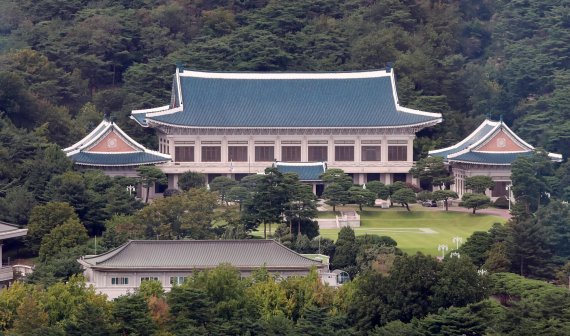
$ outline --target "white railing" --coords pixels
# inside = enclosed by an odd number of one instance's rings
[[[5,267],[0,267],[0,281],[5,281],[12,280],[13,278],[13,271],[12,266],[3,266]]]

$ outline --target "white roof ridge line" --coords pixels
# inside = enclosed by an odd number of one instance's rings
[[[495,135],[501,128],[503,124],[504,123],[500,122],[496,125],[495,125],[493,129],[478,140],[466,148],[466,149],[471,150],[473,150],[478,147],[483,143],[487,141]]]
[[[81,150],[80,151],[87,148],[91,146],[99,140],[105,135],[107,135],[107,134],[112,127],[113,124],[110,121],[101,131],[97,137],[94,137],[75,149]]]
[[[63,149],[64,152],[71,151],[82,146],[83,145],[83,141],[95,135],[98,131],[102,125],[107,125],[111,122],[107,121],[109,120],[103,119],[93,130],[81,139],[74,144],[68,147]]]
[[[153,108],[145,109],[131,110],[131,114],[152,113],[151,112],[161,111],[170,107],[170,105],[166,105],[162,106]]]
[[[461,141],[457,143],[456,144],[445,148],[434,150],[429,151],[428,154],[435,154],[454,149],[456,149],[467,142],[479,132],[483,128],[487,125],[491,125],[494,123],[499,123],[489,120],[490,119],[485,119],[477,128]],[[493,131],[491,129],[491,131],[489,133]]]
[[[390,76],[390,73],[385,70],[375,70],[356,72],[213,72],[190,70],[185,70],[179,73],[179,76],[184,77],[210,78],[215,79],[258,79],[258,80],[273,79],[346,79],[369,78],[384,77]]]
[[[276,165],[289,166],[324,166],[325,163],[323,162],[288,162],[276,161],[274,162]]]

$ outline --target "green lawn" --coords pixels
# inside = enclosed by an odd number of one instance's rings
[[[411,213],[400,207],[394,207],[389,209],[367,208],[361,214],[361,227],[355,229],[356,235],[371,234],[389,236],[396,240],[400,249],[411,254],[418,252],[433,255],[438,255],[437,246],[445,243],[450,249],[454,249],[456,244],[452,242],[453,237],[458,236],[463,238],[463,243],[474,231],[487,231],[495,222],[504,223],[505,219],[501,217],[477,214],[473,215],[469,213],[437,211],[427,209],[414,204]],[[321,236],[336,240],[339,229],[320,229]],[[321,218],[332,218],[334,213],[330,212],[319,213]],[[262,237],[264,227],[260,226],[254,235]],[[341,207],[342,210],[355,209],[351,207]],[[277,225],[273,225],[273,231]]]
[[[373,234],[390,236],[398,242],[398,247],[408,253],[414,253],[418,251],[428,254],[434,255],[438,254],[437,248],[438,244],[447,244],[451,250],[455,245],[451,239],[456,236],[462,237],[464,242],[475,231],[486,231],[496,222],[504,223],[505,219],[494,216],[455,212],[435,211],[426,209],[415,205],[410,212],[398,207],[389,209],[367,208],[361,214],[361,227],[355,229],[356,235]],[[333,239],[337,239],[338,229],[320,229],[321,236]]]

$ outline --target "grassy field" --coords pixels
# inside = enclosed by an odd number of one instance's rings
[[[411,213],[398,207],[389,209],[367,208],[361,214],[361,227],[355,229],[356,235],[371,234],[390,236],[398,242],[398,247],[408,253],[420,252],[433,255],[439,254],[436,247],[440,244],[447,244],[451,250],[455,245],[451,240],[456,236],[462,237],[464,242],[474,231],[486,231],[496,222],[504,223],[505,219],[494,216],[456,212],[435,211],[426,209],[419,206],[413,206]],[[339,229],[320,229],[321,236],[336,240]]]
[[[408,253],[414,253],[418,251],[427,254],[438,255],[437,246],[445,243],[450,249],[454,249],[456,244],[452,242],[453,237],[458,236],[463,238],[463,243],[474,231],[487,231],[495,222],[504,223],[505,219],[501,217],[477,214],[473,215],[469,213],[437,211],[427,209],[417,205],[409,212],[399,207],[387,209],[367,208],[361,214],[361,227],[355,229],[356,235],[371,234],[389,236],[396,240],[399,248]],[[320,229],[321,236],[336,240],[339,229]],[[320,218],[333,218],[332,212],[327,212]],[[256,232],[257,235],[263,236],[263,228],[259,227],[261,231]]]

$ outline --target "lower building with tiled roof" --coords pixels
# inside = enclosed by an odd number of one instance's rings
[[[283,277],[307,275],[313,267],[320,273],[328,272],[328,266],[320,262],[305,257],[273,240],[262,240],[250,239],[248,240],[164,240],[130,241],[115,249],[99,255],[86,255],[77,261],[83,266],[87,282],[92,285],[100,292],[106,294],[112,299],[140,287],[140,282],[151,279],[160,281],[165,289],[169,290],[173,285],[179,284],[196,272],[211,269],[223,264],[229,264],[237,268],[243,276],[248,276],[254,271],[264,267],[270,272],[277,273]]]
[[[25,236],[27,233],[27,229],[18,227],[20,226],[0,221],[0,289],[8,285],[12,282],[14,275],[13,267],[10,265],[2,265],[3,240]]]
[[[470,191],[465,188],[465,178],[479,175],[490,176],[495,182],[493,189],[487,191],[488,196],[495,198],[503,196],[509,197],[509,190],[511,183],[511,165],[518,157],[532,155],[536,150],[533,146],[520,138],[502,121],[494,121],[486,119],[482,124],[462,141],[450,147],[429,151],[430,156],[442,157],[449,166],[454,179],[453,189],[461,197],[464,193]],[[563,158],[558,154],[548,153],[549,157],[554,161],[559,161]]]

